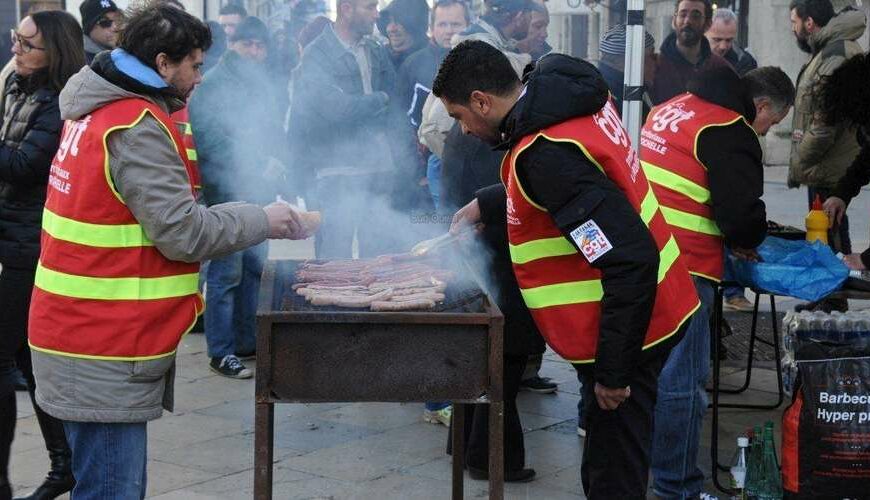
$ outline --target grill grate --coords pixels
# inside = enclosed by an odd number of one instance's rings
[[[449,282],[445,291],[445,300],[431,309],[400,312],[425,312],[440,313],[444,312],[459,313],[480,313],[485,311],[486,294],[476,283],[465,278],[456,278]],[[295,282],[295,271],[296,265],[281,269],[281,276],[283,293],[281,303],[281,310],[299,312],[321,312],[325,313],[344,312],[372,312],[367,308],[354,308],[331,306],[316,306],[308,303],[304,297],[296,293],[291,287]],[[454,276],[463,276],[458,271]]]

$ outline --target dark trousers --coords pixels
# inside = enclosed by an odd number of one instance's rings
[[[505,468],[505,472],[519,470],[525,468],[525,455],[523,431],[516,403],[519,386],[527,360],[527,355],[515,356],[504,355],[504,424],[503,429]],[[466,453],[465,463],[469,466],[477,469],[488,470],[489,405],[466,405],[464,432],[465,433]]]
[[[828,231],[828,239],[829,245],[835,252],[841,252],[848,255],[852,252],[851,241],[849,233],[849,220],[845,212],[839,225],[835,223]],[[808,187],[808,206],[810,209],[817,194],[823,203],[832,194],[831,190],[811,187]]]
[[[21,371],[30,389],[34,388],[34,381],[29,348],[27,342],[27,321],[35,271],[31,269],[20,269],[4,267],[0,273],[0,485],[7,476],[11,443],[13,439],[17,415],[17,408],[14,384],[17,369]]]
[[[630,383],[631,396],[615,410],[603,410],[599,407],[594,392],[595,383],[594,372],[590,366],[574,365],[585,381],[583,397],[584,405],[583,412],[586,428],[581,471],[581,478],[585,494],[590,500],[607,499],[645,499],[647,493],[654,414],[657,392],[657,381],[665,360],[665,356],[640,363]]]

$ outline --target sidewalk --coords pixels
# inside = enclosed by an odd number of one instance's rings
[[[275,499],[347,498],[362,499],[446,499],[450,497],[450,458],[444,454],[448,429],[422,422],[422,404],[297,404],[276,406]],[[253,380],[241,381],[222,378],[208,371],[203,335],[188,335],[179,348],[176,411],[149,425],[148,497],[162,500],[247,499],[253,496]],[[506,499],[582,499],[579,472],[582,439],[576,435],[576,409],[579,387],[572,367],[548,352],[542,372],[560,383],[559,391],[552,395],[520,393],[519,406],[526,435],[527,465],[536,469],[539,477],[529,484],[506,484]],[[29,400],[23,392],[18,395],[20,417],[13,447],[11,478],[18,494],[30,491],[40,482],[49,464]],[[729,461],[737,434],[752,424],[779,418],[779,412],[754,412],[723,410],[720,461]],[[465,478],[467,498],[486,498],[487,483]],[[771,371],[755,372],[754,385],[768,389],[775,388]],[[709,472],[709,417],[701,457],[705,472]],[[754,390],[749,399],[772,398],[773,394]]]

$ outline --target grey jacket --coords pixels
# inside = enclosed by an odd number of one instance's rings
[[[108,138],[109,166],[113,183],[149,238],[166,258],[187,262],[195,262],[227,255],[264,241],[269,233],[268,221],[263,209],[255,205],[230,203],[207,208],[196,203],[190,192],[188,176],[183,163],[166,134],[152,117],[146,115],[141,122],[132,128],[111,133]],[[36,401],[47,413],[64,420],[92,422],[141,422],[159,418],[163,408],[172,411],[175,355],[148,361],[126,362],[82,359],[51,354],[34,350],[31,355],[37,384]],[[103,77],[90,67],[85,67],[70,79],[59,98],[62,119],[78,119],[113,101],[134,97],[145,98],[171,113],[179,108],[182,101],[157,95],[142,96],[124,89]]]
[[[801,184],[818,188],[834,188],[860,150],[853,125],[846,123],[825,123],[821,118],[815,97],[815,90],[822,78],[832,74],[845,60],[864,52],[856,40],[862,36],[866,27],[866,20],[863,12],[856,10],[846,10],[831,19],[827,25],[810,37],[809,42],[812,49],[812,58],[802,69],[797,81],[793,121],[793,129],[788,179],[789,185],[795,187]]]

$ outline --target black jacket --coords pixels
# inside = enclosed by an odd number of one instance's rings
[[[594,367],[594,379],[606,387],[626,387],[633,376],[634,367],[644,359],[665,355],[681,336],[677,335],[650,349],[642,351],[643,340],[648,327],[656,294],[659,252],[650,232],[621,190],[590,162],[576,146],[539,139],[521,155],[516,167],[518,176],[530,198],[547,209],[568,240],[570,231],[590,220],[594,220],[612,244],[612,249],[594,261],[593,266],[601,271],[603,292],[597,358]],[[589,115],[599,111],[608,99],[608,88],[601,75],[591,64],[565,55],[552,54],[542,58],[527,78],[526,91],[502,123],[502,132],[506,147],[513,145],[526,135],[575,117]],[[504,222],[506,197],[502,186],[496,185],[481,191],[478,198],[484,223]]]
[[[58,92],[46,84],[38,83],[34,80],[22,78],[13,73],[6,82],[3,90],[6,94],[5,115],[0,122],[0,262],[4,267],[35,268],[40,250],[41,222],[51,162],[59,144],[62,123],[58,106]]]
[[[277,171],[278,165],[287,166],[289,153],[283,130],[283,109],[277,105],[280,91],[270,78],[265,67],[244,59],[231,49],[224,53],[218,64],[206,76],[189,100],[189,110],[201,175],[203,199],[207,205],[236,201],[265,204],[275,200],[276,193],[289,197],[288,180]],[[266,172],[270,164],[273,171]]]
[[[754,58],[748,51],[735,45],[725,54],[724,58],[741,77],[748,72],[758,67],[757,61]]]
[[[431,92],[431,88],[439,66],[449,50],[430,42],[427,46],[409,56],[398,70],[397,97],[399,103],[409,118],[412,126],[416,129],[420,126],[423,105]]]
[[[870,128],[866,126],[859,128],[857,135],[858,143],[862,146],[859,154],[848,168],[845,174],[839,181],[832,195],[841,198],[848,205],[854,197],[858,195],[862,187],[870,183]],[[864,265],[870,268],[870,249],[863,251],[861,257]]]
[[[741,114],[745,118],[728,126],[706,128],[699,136],[697,149],[699,160],[706,165],[713,217],[724,237],[727,245],[747,249],[755,248],[762,242],[767,232],[765,203],[760,199],[763,194],[763,154],[757,135],[750,125],[755,118],[755,107],[752,99],[738,76],[729,68],[717,68],[699,74],[688,83],[688,90],[698,97]]]

